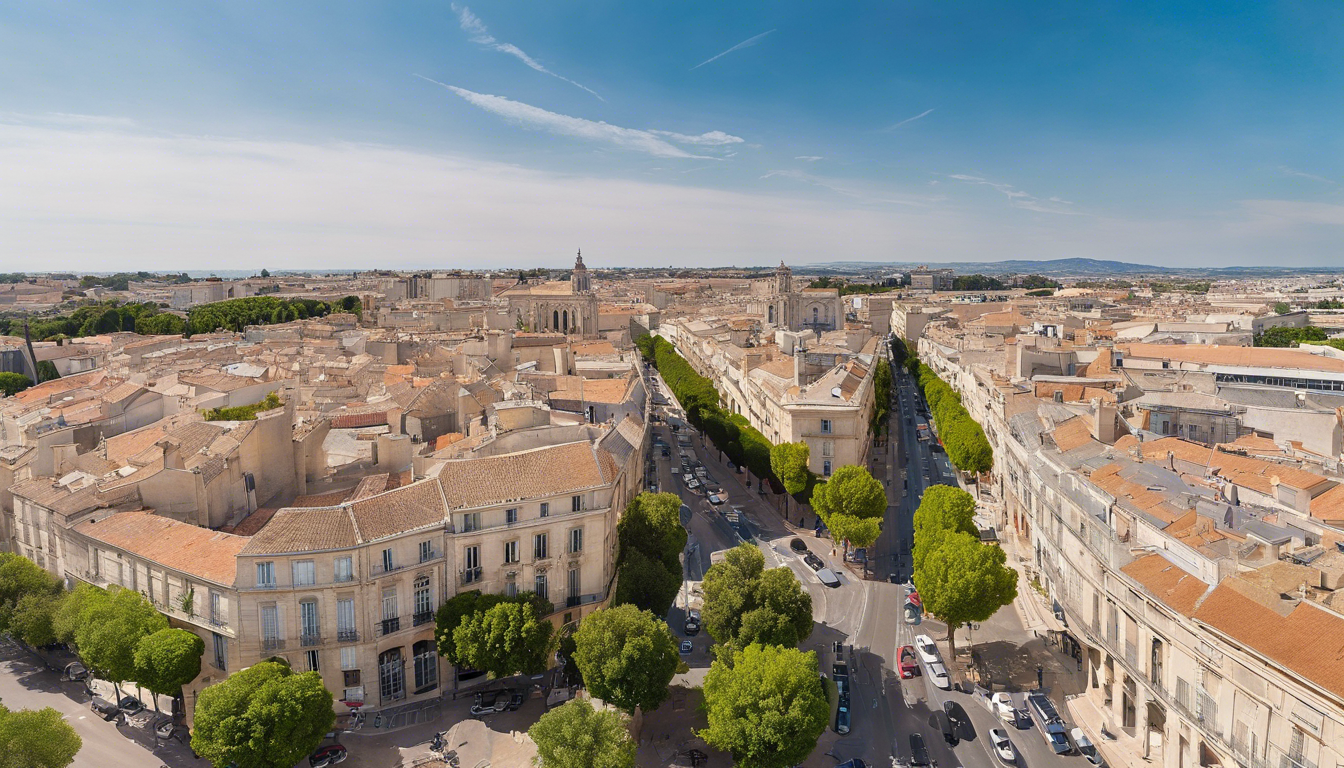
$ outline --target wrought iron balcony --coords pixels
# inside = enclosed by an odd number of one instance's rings
[[[337,637],[338,642],[359,642],[359,633],[357,629],[351,628],[338,628]]]
[[[430,611],[415,613],[413,616],[413,626],[419,626],[434,621],[434,612]]]

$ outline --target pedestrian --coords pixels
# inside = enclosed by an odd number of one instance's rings
[[[1038,679],[1038,690],[1043,688],[1043,667],[1038,664],[1036,668],[1037,675]]]

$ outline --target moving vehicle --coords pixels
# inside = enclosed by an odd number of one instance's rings
[[[912,732],[909,737],[911,753],[910,765],[914,768],[930,765],[930,761],[928,751],[921,733],[917,732]]]
[[[934,682],[935,686],[943,690],[951,690],[950,678],[943,664],[939,662],[928,664],[928,672],[930,679]]]
[[[1007,765],[1015,765],[1016,761],[1016,756],[1013,747],[1005,730],[996,728],[990,730],[990,740],[996,757],[1002,762]]]
[[[843,735],[850,733],[849,697],[847,695],[841,698],[837,711],[834,729],[838,734]]]
[[[919,674],[919,668],[917,659],[913,646],[901,646],[899,654],[899,669],[901,677],[907,679],[915,677]]]
[[[694,649],[694,644],[690,639],[681,641],[679,649],[680,653],[684,655],[692,653]]]
[[[346,746],[338,744],[332,744],[318,748],[309,758],[310,768],[327,768],[344,761],[348,755]]]
[[[1069,733],[1070,738],[1076,750],[1086,758],[1092,764],[1098,766],[1104,766],[1105,762],[1094,745],[1082,730],[1081,728],[1073,728]]]
[[[1028,708],[1041,730],[1043,736],[1056,755],[1068,754],[1074,750],[1069,741],[1066,728],[1053,705],[1045,694],[1035,690],[1027,696]]]
[[[922,661],[928,664],[937,663],[941,661],[936,645],[928,635],[921,634],[916,636],[914,640],[915,647]]]
[[[498,713],[508,710],[516,710],[523,704],[523,695],[514,689],[502,689],[491,691],[484,691],[476,694],[476,701],[470,709],[471,715],[481,715]]]
[[[816,575],[822,584],[830,588],[837,588],[842,585],[837,575],[828,568],[821,568]]]
[[[825,568],[825,563],[817,556],[809,551],[802,558],[805,564],[814,571],[819,571]]]
[[[805,542],[800,538],[793,538],[789,543],[790,549],[795,553],[799,554],[808,553],[809,550]]]
[[[956,746],[959,742],[959,737],[957,729],[945,712],[933,712],[934,716],[942,733],[945,742],[950,746]]]
[[[914,625],[919,625],[922,621],[923,608],[921,599],[917,593],[912,593],[908,595],[904,604],[904,615],[906,623]]]
[[[969,718],[965,711],[959,703],[952,701],[945,701],[943,704],[943,710],[948,719],[953,731],[958,734],[962,733],[968,726]]]

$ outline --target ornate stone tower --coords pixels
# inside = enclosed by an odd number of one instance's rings
[[[782,295],[787,294],[792,292],[792,276],[791,269],[781,262],[775,273],[776,282],[775,285],[775,293]]]
[[[583,262],[580,248],[577,255],[576,262],[571,275],[571,284],[573,293],[577,294],[591,292],[591,286],[590,278]]]

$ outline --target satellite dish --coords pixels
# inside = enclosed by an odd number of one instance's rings
[[[832,388],[831,393],[832,396],[838,398],[842,397],[842,392],[841,388],[837,386]]]

